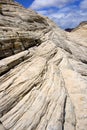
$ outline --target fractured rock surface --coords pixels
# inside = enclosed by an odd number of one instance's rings
[[[79,37],[79,33],[75,31],[70,33],[64,31],[57,27],[57,25],[47,18],[40,15],[31,10],[26,10],[21,6],[9,0],[4,1],[0,0],[0,4],[2,5],[2,14],[0,14],[0,59],[1,57],[0,64],[0,116],[0,130],[87,130],[87,41],[86,37]],[[87,27],[86,25],[84,31],[86,35],[87,33],[85,30],[87,30]]]

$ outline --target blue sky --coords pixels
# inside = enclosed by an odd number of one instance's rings
[[[58,24],[58,26],[60,26],[62,28],[72,28],[76,26],[81,22],[83,21],[87,21],[87,0],[14,0],[20,3],[26,8],[31,8],[39,13],[44,15],[47,16]]]
[[[26,8],[27,8],[35,1],[33,0],[14,0],[17,2],[21,4]]]

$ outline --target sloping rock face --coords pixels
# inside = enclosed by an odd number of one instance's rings
[[[78,26],[69,33],[68,32],[68,36],[71,38],[68,38],[72,40],[72,41],[76,41],[77,43],[85,46],[86,48],[87,46],[87,22],[83,22],[78,25],[80,26]],[[74,39],[75,39],[76,40],[74,40]]]
[[[73,32],[78,31],[79,33],[80,29],[82,31],[87,31],[87,21],[83,21],[85,22],[81,22],[77,27],[72,30],[72,32],[75,31]]]
[[[78,35],[81,35],[82,37],[82,35],[86,37],[87,31],[87,21],[83,21],[85,22],[81,22],[76,28],[66,28],[65,31],[70,32],[76,32],[80,34]],[[80,31],[81,31],[81,32],[80,33]]]
[[[8,1],[4,0],[4,2],[0,0],[1,9],[0,20],[0,72],[1,77],[0,78],[0,130],[87,130],[87,41],[86,37],[82,37],[77,34],[77,35],[70,33],[65,32],[59,28],[52,21],[47,18],[40,15],[31,10],[26,10],[21,6],[9,0]]]

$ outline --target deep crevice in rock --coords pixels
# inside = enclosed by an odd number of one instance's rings
[[[85,64],[87,64],[87,60],[82,60],[81,58],[81,62]]]
[[[65,98],[63,110],[63,117],[62,126],[62,130],[64,130],[64,126],[66,113],[65,109],[66,109],[67,95]]]

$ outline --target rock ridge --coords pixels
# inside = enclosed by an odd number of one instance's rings
[[[56,24],[46,17],[38,14],[31,9],[27,10],[20,5],[9,0],[4,1],[0,0],[0,3],[2,8],[2,12],[0,15],[0,76],[0,130],[87,130],[87,41],[86,34],[87,36],[86,27],[86,23],[84,28],[80,28],[80,30],[69,33],[64,31],[59,28]]]

